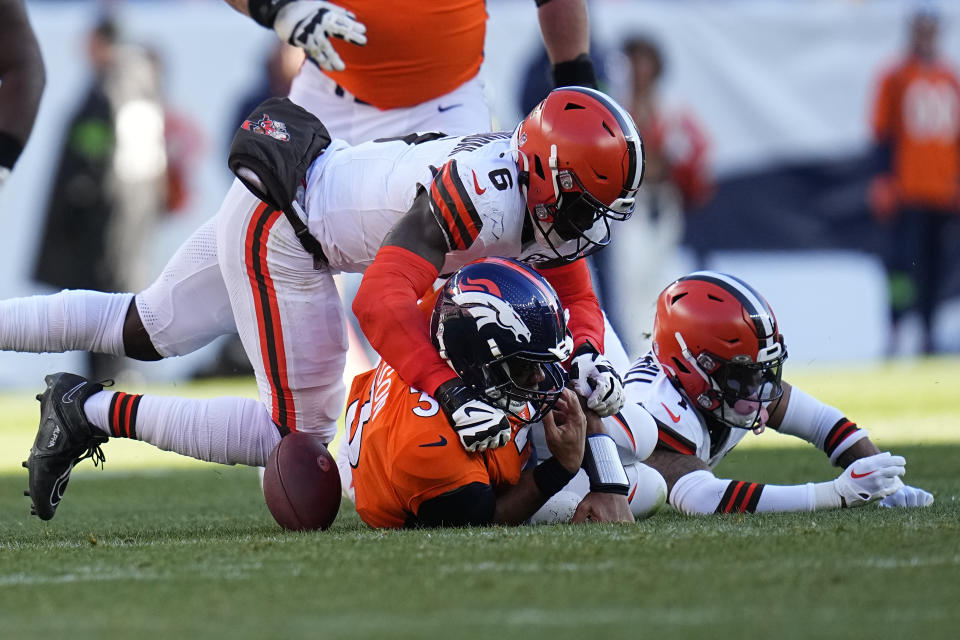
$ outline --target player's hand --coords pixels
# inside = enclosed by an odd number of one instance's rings
[[[342,71],[346,66],[328,39],[332,37],[360,46],[365,45],[367,41],[365,25],[357,21],[354,14],[335,4],[320,0],[294,0],[279,10],[274,23],[274,30],[283,41],[301,48],[323,69],[329,71]]]
[[[462,446],[468,451],[478,452],[503,446],[510,441],[512,428],[504,411],[483,401],[469,388],[464,385],[459,379],[455,378],[439,386],[435,395],[436,399],[451,425],[458,435]]]
[[[878,502],[879,507],[891,508],[928,507],[934,502],[934,496],[930,493],[922,489],[905,485],[895,492],[887,496]]]
[[[622,381],[612,364],[589,343],[584,343],[574,352],[569,371],[569,378],[575,391],[587,401],[587,407],[603,417],[612,415],[621,409],[625,399]]]
[[[850,464],[842,474],[832,482],[841,499],[843,507],[854,507],[883,498],[898,491],[904,486],[900,478],[905,472],[905,459],[901,456],[893,456],[888,451],[859,459]]]
[[[572,519],[572,523],[591,522],[626,522],[633,523],[635,520],[628,503],[626,496],[614,493],[605,493],[589,492],[579,504]]]
[[[572,473],[576,473],[580,468],[583,460],[586,432],[586,418],[580,405],[580,400],[574,392],[565,388],[552,410],[543,417],[544,435],[550,452],[562,466]]]

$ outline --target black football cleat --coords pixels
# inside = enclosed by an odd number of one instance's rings
[[[44,520],[49,520],[53,517],[65,491],[73,466],[87,458],[93,458],[95,466],[102,463],[105,458],[100,445],[108,440],[108,436],[88,421],[83,409],[85,401],[91,396],[104,388],[102,384],[92,382],[78,375],[67,373],[57,373],[45,377],[47,388],[45,392],[37,396],[41,403],[41,416],[37,435],[28,459],[24,464],[29,474],[29,494],[32,502],[31,513]]]

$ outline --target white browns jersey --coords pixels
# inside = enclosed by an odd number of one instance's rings
[[[333,271],[362,272],[371,264],[389,229],[410,209],[419,190],[428,189],[434,216],[443,231],[449,249],[441,273],[447,274],[480,257],[501,256],[516,258],[533,265],[549,260],[553,254],[530,238],[526,243],[521,240],[526,213],[525,201],[518,184],[518,170],[509,148],[509,132],[453,137],[431,138],[424,134],[367,142],[352,147],[337,139],[313,164],[307,174],[305,205],[308,228],[321,244]]]
[[[736,429],[718,425],[711,430],[704,418],[693,407],[690,400],[680,393],[661,369],[652,351],[635,361],[624,377],[624,386],[628,403],[639,403],[656,419],[659,432],[657,447],[689,455],[695,455],[713,468],[749,431],[742,429]]]

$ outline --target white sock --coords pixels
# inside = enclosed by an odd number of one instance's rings
[[[281,437],[268,412],[261,403],[253,399],[238,397],[222,397],[210,399],[191,399],[176,397],[126,394],[122,392],[102,391],[90,397],[84,406],[88,419],[96,426],[112,437],[130,437],[150,443],[162,449],[210,462],[264,466],[270,453]]]
[[[41,353],[79,350],[123,356],[123,328],[132,293],[107,293],[84,290],[65,290],[56,294],[12,299],[0,301],[0,350]]]
[[[111,433],[109,426],[109,407],[115,392],[108,390],[103,390],[89,397],[84,405],[84,412],[88,420],[95,426],[102,430],[109,436]]]

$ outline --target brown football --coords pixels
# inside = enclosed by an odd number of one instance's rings
[[[267,506],[276,521],[281,527],[291,530],[325,530],[333,523],[339,510],[341,495],[341,481],[336,463],[321,440],[317,435],[301,432],[292,432],[281,439],[270,455],[265,470],[263,481],[263,490]]]

